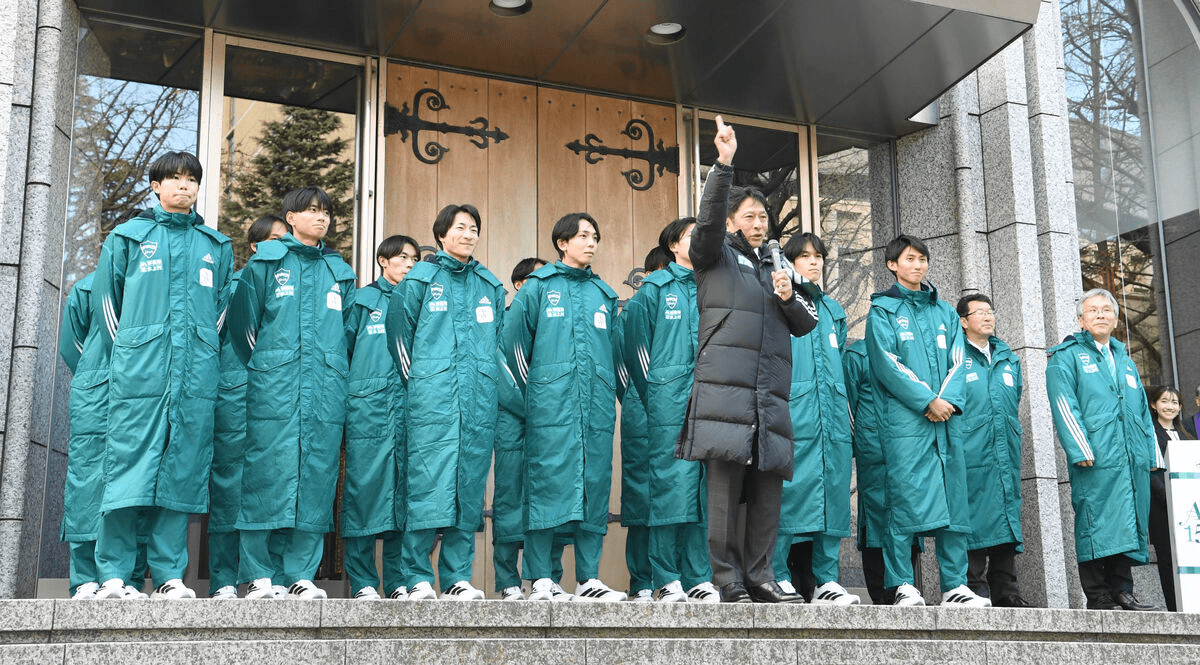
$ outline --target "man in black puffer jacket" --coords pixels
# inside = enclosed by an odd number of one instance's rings
[[[817,316],[811,304],[793,286],[793,277],[787,269],[773,272],[770,256],[759,255],[766,236],[768,216],[761,192],[737,189],[731,197],[732,161],[737,145],[734,130],[716,117],[718,160],[709,173],[691,241],[690,254],[695,270],[700,314],[698,355],[686,419],[676,447],[677,458],[704,461],[708,493],[709,546],[714,578],[724,602],[804,602],[799,594],[784,592],[775,581],[772,564],[779,520],[782,483],[792,475],[793,451],[792,428],[788,406],[791,372],[791,335],[802,336],[814,328]],[[739,501],[747,503],[744,542],[737,542]]]

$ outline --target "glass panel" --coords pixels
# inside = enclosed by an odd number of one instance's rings
[[[262,214],[278,214],[282,195],[298,187],[315,186],[324,189],[334,202],[331,226],[325,238],[326,245],[337,250],[352,263],[355,225],[355,202],[356,116],[362,87],[363,67],[293,55],[231,46],[226,51],[225,92],[222,117],[221,206],[219,229],[233,240],[236,266],[241,268],[250,254],[244,231]]]
[[[733,184],[737,186],[752,186],[763,192],[767,199],[773,227],[769,234],[772,238],[786,236],[800,229],[802,223],[798,201],[797,167],[799,155],[799,135],[797,131],[762,127],[740,122],[738,118],[725,116],[726,122],[736,129],[738,149],[734,163],[735,171]],[[705,114],[699,122],[700,193],[710,167],[716,161],[717,151],[713,143],[716,127],[710,116]]]

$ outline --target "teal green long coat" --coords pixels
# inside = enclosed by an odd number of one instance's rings
[[[237,525],[238,530],[264,530],[292,528],[321,534],[332,530],[334,501],[348,389],[349,347],[354,341],[345,335],[355,300],[355,274],[339,255],[305,245],[289,234],[277,240],[263,242],[242,271],[231,309],[228,334],[248,369],[247,400],[248,422],[241,505]]]
[[[616,365],[618,399],[621,405],[620,416],[621,481],[620,510],[622,526],[647,526],[650,509],[650,478],[648,440],[648,425],[646,408],[635,385],[631,383],[622,361]],[[624,311],[618,318],[618,324],[614,330],[617,352],[621,353],[622,347]]]
[[[1058,439],[1066,454],[1075,518],[1076,557],[1079,563],[1122,553],[1139,563],[1147,563],[1150,470],[1163,467],[1139,373],[1120,340],[1110,339],[1116,370],[1115,381],[1089,332],[1077,332],[1047,352],[1046,386]],[[1086,460],[1094,462],[1092,467],[1079,467],[1076,463]]]
[[[963,335],[957,314],[951,306],[937,299],[936,289],[924,284],[921,291],[910,291],[896,284],[889,291],[873,294],[864,337],[869,356],[876,406],[877,421],[888,429],[882,440],[887,476],[886,489],[890,531],[898,534],[919,533],[941,528],[964,533],[971,531],[966,496],[966,470],[962,447],[949,438],[947,422],[931,423],[924,415],[925,409],[938,395],[961,412],[963,384]]]
[[[578,520],[581,528],[598,533],[607,531],[616,409],[615,341],[612,330],[617,294],[589,269],[575,269],[557,261],[536,270],[515,297],[502,335],[505,359],[525,397],[526,412],[527,526],[531,531],[552,528]]]
[[[835,300],[823,293],[817,285],[806,281],[801,286],[818,309],[817,329],[802,337],[792,337],[792,376],[789,405],[793,428],[794,453],[793,478],[784,482],[779,530],[781,534],[802,534],[821,533],[838,537],[850,537],[850,484],[853,461],[853,448],[849,406],[842,362],[842,352],[846,339],[845,311]]]
[[[873,383],[865,340],[859,340],[848,347],[843,355],[843,369],[848,401],[853,417],[853,445],[856,475],[858,526],[857,540],[859,549],[884,547],[887,529],[886,494],[886,468],[883,455],[880,426],[877,420]]]
[[[247,420],[246,394],[247,376],[246,367],[234,349],[230,338],[227,334],[223,340],[220,355],[220,377],[218,397],[215,408],[212,470],[210,480],[210,505],[208,531],[214,533],[227,533],[235,530],[240,504],[243,465],[245,452]],[[233,290],[236,290],[241,271],[237,271],[233,279]]]
[[[482,530],[486,481],[492,458],[498,404],[499,364],[497,352],[504,315],[505,291],[501,282],[474,258],[465,264],[439,250],[434,261],[418,262],[393,292],[387,318],[388,344],[406,385],[407,397],[405,420],[407,453],[406,467],[407,529],[418,530],[453,526],[465,530]]]
[[[347,538],[374,535],[402,529],[405,524],[403,478],[405,454],[403,422],[404,393],[401,381],[388,350],[386,319],[394,286],[383,277],[357,291],[347,333],[355,338],[349,376],[345,436],[345,472],[339,526],[340,535]]]
[[[702,463],[675,458],[675,446],[684,423],[697,354],[698,311],[694,272],[672,261],[666,269],[655,271],[646,277],[637,293],[628,302],[622,315],[623,360],[632,385],[641,397],[649,423],[646,455],[648,508],[646,525],[653,526],[700,522],[705,519],[706,496]]]
[[[494,477],[492,507],[493,515],[493,540],[497,543],[520,542],[524,540],[526,504],[524,450],[524,414],[525,408],[524,399],[513,375],[501,358],[502,369],[498,386],[498,410],[494,448]]]
[[[64,508],[60,537],[64,542],[84,542],[97,540],[104,483],[103,473],[108,401],[108,358],[99,339],[100,328],[92,325],[92,285],[94,273],[90,273],[75,283],[67,298],[62,319],[59,346],[60,355],[73,373],[69,398],[70,431],[66,474],[64,484]]]
[[[950,436],[963,447],[967,466],[968,500],[972,530],[968,545],[971,550],[1015,542],[1021,551],[1021,463],[1022,431],[1018,412],[1022,388],[1022,377],[1019,359],[1006,343],[991,336],[991,360],[969,342],[965,344],[963,413],[950,419]]]
[[[232,273],[232,253],[229,238],[205,226],[199,215],[167,213],[159,206],[114,228],[104,243],[93,282],[92,317],[102,331],[100,339],[110,360],[108,415],[102,511],[137,506],[156,506],[186,513],[206,513],[212,455],[213,420],[219,381],[220,329],[225,318]]]

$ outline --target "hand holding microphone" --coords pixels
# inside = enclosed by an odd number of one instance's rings
[[[771,239],[765,245],[770,255],[773,266],[772,277],[776,295],[783,301],[789,301],[793,297],[792,278],[782,258],[780,245],[777,239]]]

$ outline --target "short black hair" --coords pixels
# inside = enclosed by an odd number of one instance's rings
[[[268,213],[261,216],[252,223],[247,231],[247,241],[252,244],[256,244],[267,240],[275,223],[279,223],[283,224],[290,234],[292,226],[279,216],[273,213]]]
[[[811,232],[801,232],[793,235],[784,245],[783,251],[787,259],[794,262],[807,245],[811,244],[814,250],[824,258],[827,258],[828,254],[827,250],[822,240],[815,234]]]
[[[526,280],[530,274],[549,262],[538,257],[529,257],[519,261],[513,269],[510,278],[514,288],[518,282],[522,282]]]
[[[587,221],[592,225],[596,235],[597,243],[600,239],[600,230],[597,222],[592,216],[585,212],[567,213],[557,221],[552,229],[551,240],[560,259],[564,256],[564,252],[558,246],[558,240],[568,241],[578,232],[581,221]]]
[[[667,224],[660,233],[658,240],[659,247],[671,254],[670,246],[680,241],[688,227],[696,223],[697,219],[694,217],[680,217]]]
[[[178,174],[194,176],[198,184],[202,181],[203,169],[197,157],[191,153],[183,152],[168,152],[157,158],[149,168],[149,183],[160,182]]]
[[[970,312],[969,304],[972,302],[984,302],[994,310],[994,306],[989,297],[981,293],[975,293],[966,295],[960,298],[956,306],[956,311],[960,317],[965,318]]]
[[[315,201],[320,209],[329,212],[332,219],[333,207],[332,200],[323,189],[316,187],[306,187],[290,190],[283,198],[281,204],[281,212],[285,219],[288,212],[300,212],[305,210]]]
[[[911,247],[916,251],[924,256],[928,259],[933,259],[928,247],[921,239],[905,234],[901,234],[887,244],[885,251],[885,261],[889,262],[893,262],[897,261],[906,248]]]
[[[731,188],[728,198],[728,202],[727,217],[732,217],[746,199],[751,198],[761,203],[764,209],[770,210],[765,196],[759,189],[752,187],[742,187],[736,186]]]
[[[452,225],[455,217],[461,212],[469,215],[474,221],[476,225],[476,232],[480,233],[482,229],[481,215],[476,207],[469,204],[456,205],[451,204],[444,207],[438,214],[435,219],[432,230],[437,248],[442,249],[441,239],[445,237]]]
[[[377,248],[376,258],[390,259],[400,254],[406,246],[412,246],[416,251],[418,261],[420,258],[420,246],[416,240],[406,235],[398,235],[389,236],[382,241]]]
[[[644,263],[644,269],[649,272],[665,268],[674,260],[674,254],[660,246],[656,245],[647,253]]]

